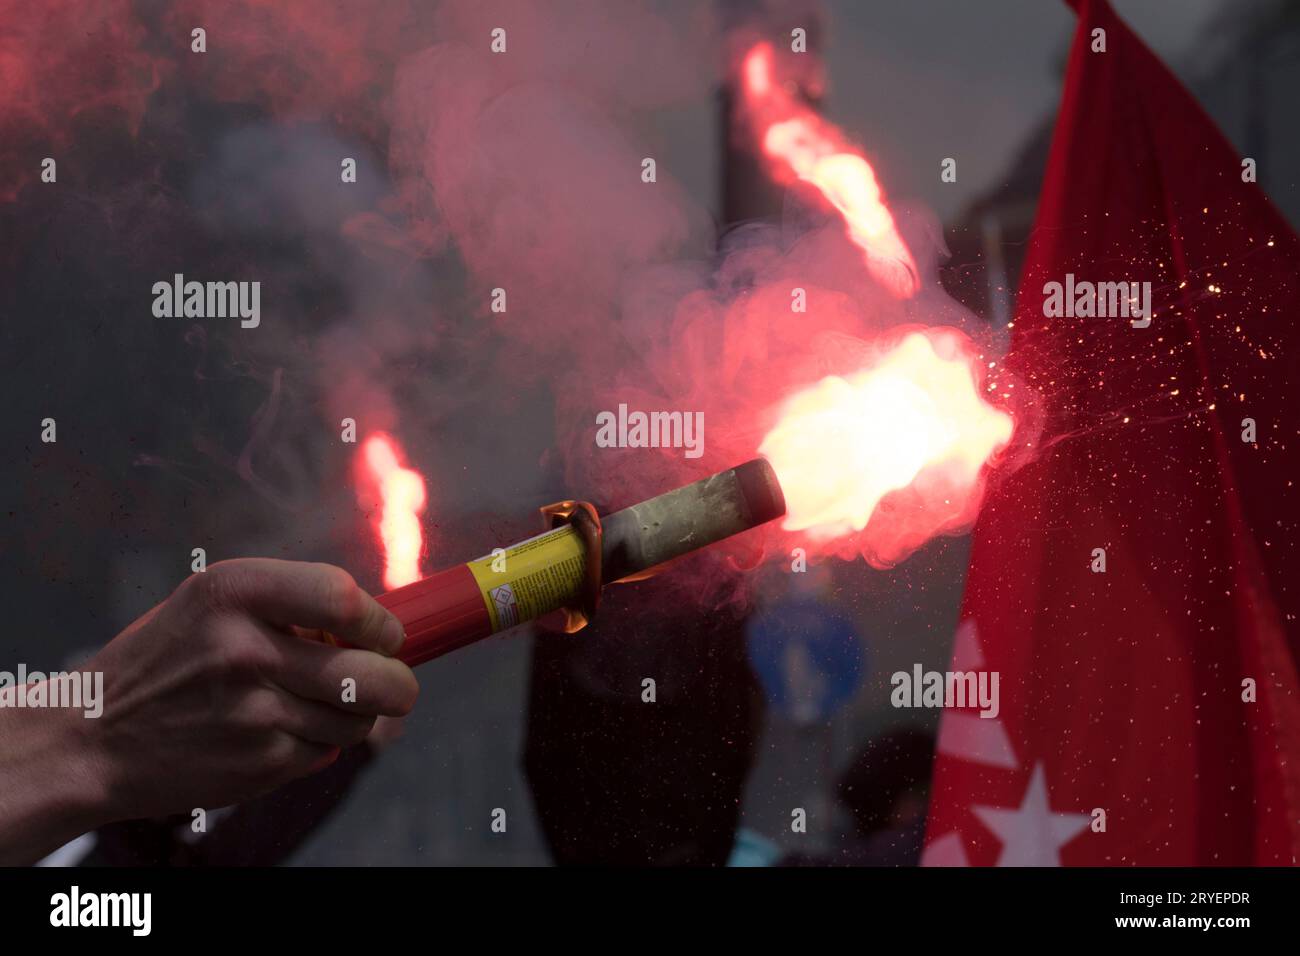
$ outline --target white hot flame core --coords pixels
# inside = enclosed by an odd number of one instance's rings
[[[830,376],[796,394],[785,405],[779,422],[766,436],[759,450],[772,463],[785,493],[787,505],[786,530],[809,532],[815,538],[833,537],[864,529],[882,499],[891,492],[906,487],[928,468],[944,468],[948,478],[958,483],[973,482],[990,454],[1009,440],[1012,430],[1011,417],[982,400],[968,361],[940,357],[925,334],[912,333],[885,355],[877,365],[848,377]]]

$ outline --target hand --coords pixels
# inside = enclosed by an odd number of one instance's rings
[[[400,623],[337,567],[263,559],[240,559],[218,563],[186,580],[169,598],[126,629],[85,667],[104,673],[104,711],[100,719],[87,721],[89,776],[100,782],[108,820],[215,808],[244,800],[332,763],[342,748],[364,740],[378,715],[403,716],[411,711],[419,688],[411,669],[391,657],[405,639]],[[352,646],[339,649],[308,637],[324,631]],[[344,696],[348,681],[354,682],[354,695]]]

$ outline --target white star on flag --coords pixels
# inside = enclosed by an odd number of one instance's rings
[[[1019,766],[1002,721],[946,709],[941,719],[937,743],[938,753],[984,765],[1014,770]],[[958,672],[983,671],[985,664],[974,619],[969,618],[961,622],[956,632],[951,670]]]
[[[1043,764],[1038,762],[1034,766],[1022,804],[1016,809],[981,806],[973,806],[972,810],[979,820],[1002,841],[1003,846],[997,861],[997,866],[1061,866],[1059,849],[1088,827],[1090,819],[1089,814],[1052,812],[1049,805],[1049,797]]]

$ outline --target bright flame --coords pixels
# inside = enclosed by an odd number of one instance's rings
[[[841,132],[791,95],[773,79],[773,49],[769,43],[761,43],[748,50],[741,67],[746,102],[764,152],[783,178],[793,178],[812,184],[843,217],[850,240],[862,250],[869,272],[898,298],[911,297],[919,288],[918,270],[909,250],[898,232],[872,168],[864,157],[850,148]]]
[[[391,589],[413,582],[421,577],[420,560],[423,548],[423,536],[419,516],[425,508],[426,494],[424,481],[420,474],[402,465],[400,446],[388,435],[377,433],[367,438],[361,449],[361,459],[364,470],[376,489],[381,505],[376,527],[384,548],[385,562],[383,581],[385,587]]]
[[[787,501],[786,530],[807,531],[812,538],[825,539],[865,529],[884,496],[928,477],[927,487],[939,493],[938,509],[945,517],[965,509],[954,507],[954,496],[969,495],[976,487],[981,469],[990,456],[1009,441],[1014,426],[1010,415],[986,403],[979,394],[972,356],[964,354],[968,342],[956,329],[909,333],[873,366],[846,377],[830,376],[796,394],[784,405],[780,419],[759,448],[776,471]],[[920,513],[916,520],[941,528],[945,519]]]

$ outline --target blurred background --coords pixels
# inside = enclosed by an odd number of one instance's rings
[[[0,205],[0,305],[4,392],[0,580],[10,624],[0,638],[0,666],[54,669],[80,660],[165,596],[188,574],[193,547],[213,560],[251,554],[336,562],[379,591],[378,545],[352,488],[352,454],[332,423],[350,413],[395,432],[430,486],[427,569],[465,560],[533,530],[536,507],[565,496],[599,498],[599,490],[572,486],[555,454],[555,388],[545,378],[491,381],[478,353],[492,345],[457,330],[467,283],[463,252],[429,226],[398,237],[372,213],[414,208],[389,176],[404,155],[384,115],[313,109],[233,92],[213,98],[183,66],[155,75],[137,111],[116,102],[69,109],[59,145],[61,187],[56,196],[17,175],[51,153],[49,131],[32,127],[0,151],[14,194]],[[890,673],[948,666],[968,555],[965,537],[940,539],[889,571],[835,559],[798,576],[762,569],[743,612],[654,616],[673,600],[649,581],[612,623],[572,637],[519,633],[475,645],[419,670],[422,694],[414,715],[288,860],[301,864],[544,864],[612,859],[651,862],[909,862],[939,712],[890,708]],[[653,4],[658,24],[689,46],[701,20],[808,26],[819,68],[805,92],[867,152],[892,203],[934,213],[950,255],[939,271],[943,286],[996,341],[1008,318],[1043,173],[1073,15],[1065,4],[1041,0],[782,3]],[[1243,154],[1258,158],[1262,186],[1293,224],[1300,223],[1293,94],[1300,79],[1300,3],[1271,0],[1114,0],[1114,6],[1187,85]],[[753,163],[730,137],[722,44],[715,66],[676,77],[677,89],[620,121],[648,144],[686,196],[685,247],[706,254],[730,222],[782,217],[781,197],[755,183]],[[201,278],[263,278],[264,339],[251,347],[230,323],[160,323],[149,316],[151,284],[179,272]],[[267,47],[295,42],[249,3],[187,17],[186,5],[132,4],[139,49],[154,52],[201,21],[219,57],[224,27],[262,33]],[[391,69],[459,21],[430,3],[396,47],[367,50]],[[653,726],[637,726],[641,675],[684,672]],[[338,155],[358,157],[358,184],[323,197],[302,184],[314,174],[337,182]],[[570,61],[574,84],[608,66],[595,54]],[[391,81],[379,69],[356,80],[360,102]],[[41,444],[39,422],[57,419],[58,443]],[[958,159],[957,182],[939,181],[943,158]],[[858,857],[871,834],[904,834]],[[792,809],[807,809],[807,833],[791,832]],[[631,704],[610,703],[609,688],[622,680]],[[507,832],[491,832],[493,809],[506,810]],[[479,415],[473,402],[486,388],[495,400]],[[378,399],[359,380],[387,380]],[[357,65],[343,60],[339,79],[353,80]]]

